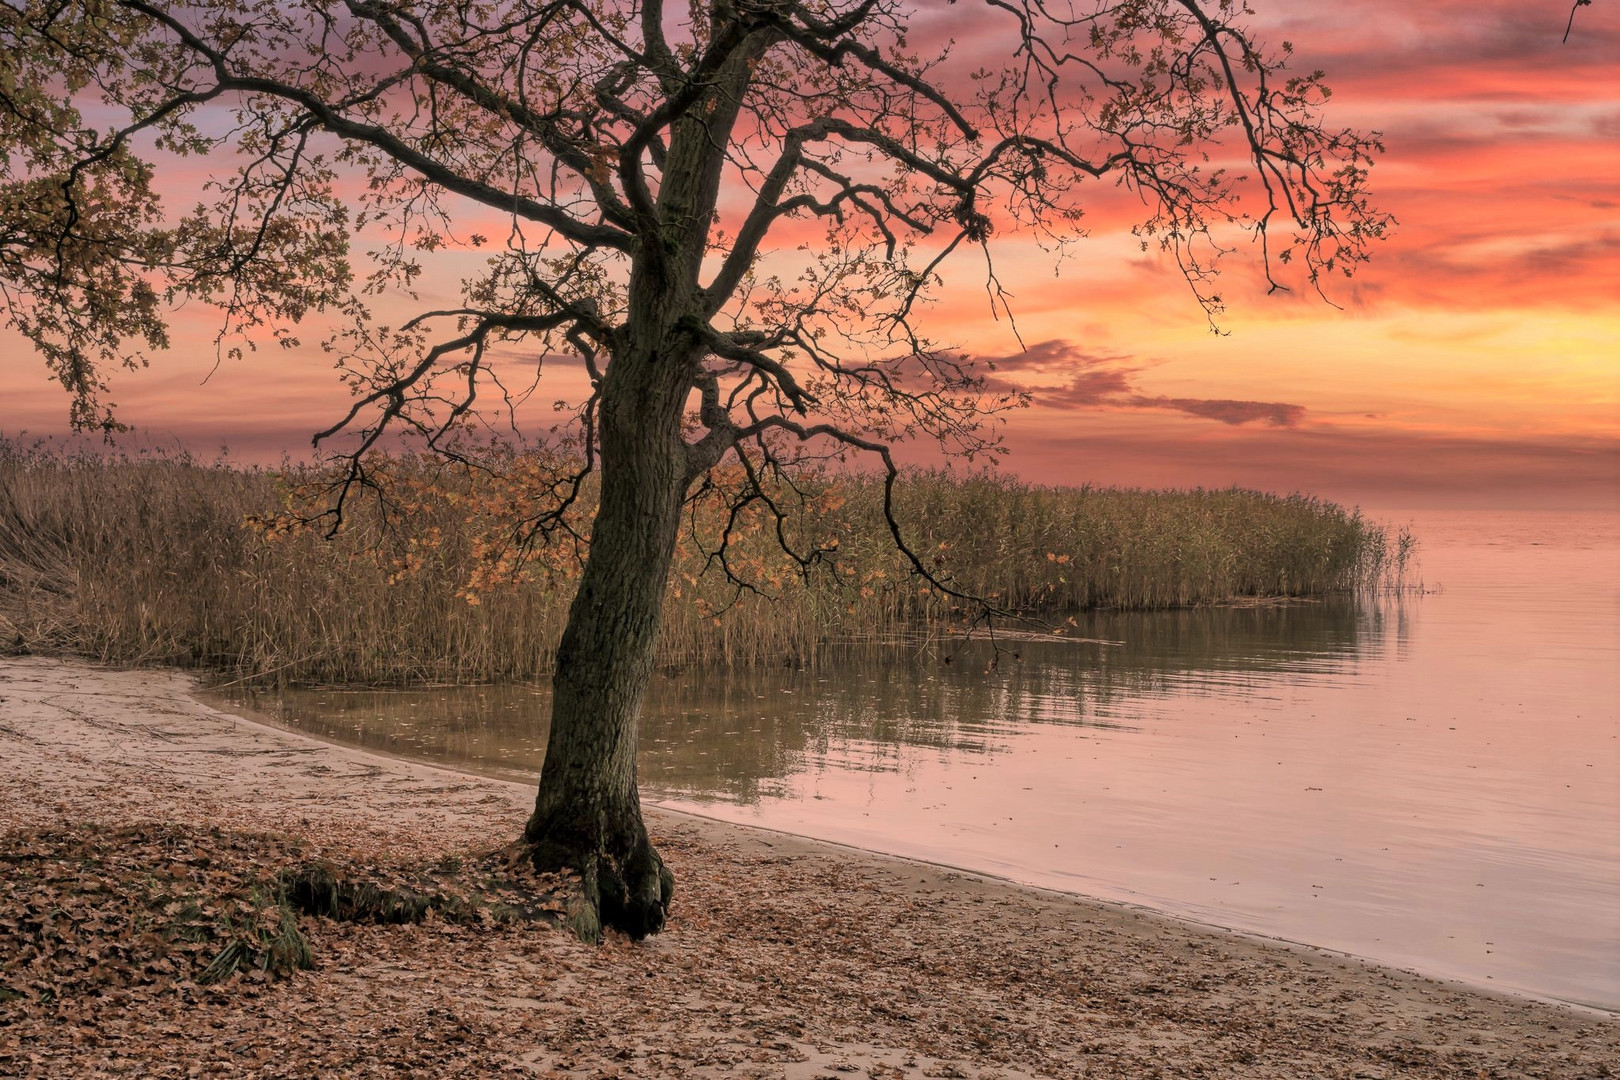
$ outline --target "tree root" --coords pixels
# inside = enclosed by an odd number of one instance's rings
[[[526,842],[526,857],[538,873],[578,872],[581,890],[568,903],[564,921],[576,936],[588,943],[601,943],[605,929],[620,930],[636,941],[657,933],[665,926],[674,889],[674,877],[643,834],[624,856],[618,858],[600,848],[583,854],[577,846],[560,844],[548,839]]]
[[[396,874],[394,884],[381,884],[364,868],[342,868],[327,862],[313,862],[280,873],[279,886],[291,907],[299,912],[341,921],[383,925],[418,924],[430,918],[463,925],[502,925],[520,922],[539,922],[553,925],[565,920],[578,884],[555,876],[539,880],[527,875],[527,859],[516,858],[510,849],[488,855],[464,866],[458,859],[432,867],[405,871],[419,887],[399,883]],[[425,885],[443,881],[448,887],[439,890]]]
[[[370,882],[342,877],[330,864],[312,863],[282,874],[282,886],[290,903],[301,912],[341,921],[396,925],[421,923],[431,911],[450,921],[469,922],[469,903],[460,897],[441,893],[425,893],[406,888],[386,888]]]

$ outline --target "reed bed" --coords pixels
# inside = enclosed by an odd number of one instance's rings
[[[426,459],[399,457],[371,463],[391,501],[359,500],[334,538],[296,521],[314,507],[327,478],[315,465],[266,470],[164,455],[135,458],[72,454],[0,442],[0,646],[72,651],[119,663],[176,662],[214,668],[232,678],[294,684],[533,681],[547,675],[577,579],[582,544],[553,541],[522,551],[510,523],[541,508],[535,494],[566,462],[541,455],[510,457],[498,476],[460,472]],[[897,513],[913,548],[942,583],[1048,625],[1089,607],[1170,608],[1256,597],[1299,597],[1379,586],[1403,572],[1412,541],[1319,498],[1232,491],[1033,487],[1008,478],[908,472],[897,490]],[[667,666],[813,663],[829,645],[890,642],[960,621],[969,607],[914,575],[893,546],[882,517],[882,484],[871,476],[815,474],[794,478],[797,512],[786,535],[799,549],[829,552],[806,572],[780,551],[773,522],[758,503],[734,518],[725,511],[725,483],[692,504],[669,588],[659,660]],[[732,524],[725,571],[712,554],[729,520]],[[587,488],[580,522],[590,520]]]

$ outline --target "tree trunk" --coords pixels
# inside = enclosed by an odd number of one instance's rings
[[[637,721],[652,670],[662,605],[685,493],[686,454],[680,426],[687,379],[678,362],[616,358],[608,369],[600,403],[601,494],[588,557],[557,655],[550,735],[535,807],[524,834],[534,866],[543,871],[573,868],[584,878],[584,905],[570,916],[576,932],[585,940],[599,940],[602,926],[615,927],[638,939],[663,928],[673,887],[673,876],[650,845],[641,816],[636,771]]]
[[[615,927],[638,939],[663,928],[675,880],[648,841],[641,815],[636,772],[637,723],[654,660],[662,606],[692,460],[681,428],[687,400],[707,349],[682,324],[684,319],[704,320],[699,280],[728,140],[754,61],[770,40],[762,33],[729,60],[707,109],[694,109],[674,123],[657,199],[658,235],[643,237],[628,280],[626,336],[614,349],[601,384],[598,417],[602,491],[588,558],[557,654],[550,737],[534,811],[523,835],[538,870],[575,869],[583,876],[584,906],[571,918],[581,938],[598,939],[603,926]]]

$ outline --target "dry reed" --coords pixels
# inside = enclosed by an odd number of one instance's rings
[[[535,511],[533,492],[561,463],[541,457],[509,459],[504,479],[453,472],[422,459],[398,458],[373,463],[394,500],[387,520],[376,502],[357,503],[334,539],[286,523],[325,477],[313,466],[268,470],[202,463],[181,455],[110,458],[0,443],[0,643],[19,649],[65,649],[120,663],[175,662],[214,668],[235,678],[290,683],[492,682],[543,678],[563,626],[579,565],[574,545],[541,545],[520,561],[511,539],[510,520]],[[940,579],[1009,610],[1058,622],[1068,613],[1093,607],[1168,608],[1259,596],[1305,596],[1377,585],[1402,571],[1412,542],[1322,499],[1234,491],[1032,487],[1004,477],[959,477],[921,470],[907,475],[898,492],[898,512],[913,546]],[[804,505],[787,535],[796,544],[837,549],[805,576],[778,548],[773,524],[756,503],[736,518],[726,565],[760,591],[740,590],[707,555],[728,519],[718,496],[694,502],[670,584],[659,662],[675,666],[811,663],[829,643],[892,641],[960,617],[963,608],[910,573],[881,522],[881,485],[872,477],[813,475],[797,478]]]

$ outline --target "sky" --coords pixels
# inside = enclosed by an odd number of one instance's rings
[[[1266,294],[1252,267],[1230,266],[1218,336],[1173,268],[1138,251],[1113,214],[1094,215],[1090,233],[1056,275],[1051,257],[1025,238],[997,237],[998,274],[1011,294],[1017,331],[993,314],[972,257],[947,268],[947,287],[924,323],[934,339],[997,363],[998,377],[1032,390],[1034,405],[1007,417],[1000,468],[1035,483],[1258,488],[1307,492],[1368,507],[1620,507],[1620,0],[1579,8],[1569,43],[1560,43],[1570,11],[1564,0],[1366,0],[1353,4],[1252,0],[1262,39],[1294,43],[1297,67],[1327,71],[1332,123],[1382,131],[1387,150],[1372,174],[1375,199],[1399,224],[1354,280],[1330,283],[1327,302],[1309,293]],[[114,373],[112,398],[138,442],[262,462],[306,451],[310,434],[341,416],[348,397],[314,340],[290,352],[270,345],[239,360],[215,360],[216,314],[196,305],[174,313],[174,347],[143,370]],[[50,435],[66,429],[67,398],[21,341],[0,335],[0,433]],[[953,33],[971,33],[972,5],[955,6]],[[559,384],[536,395],[546,403],[572,389],[561,371]],[[905,456],[928,462],[930,450],[915,446]]]

